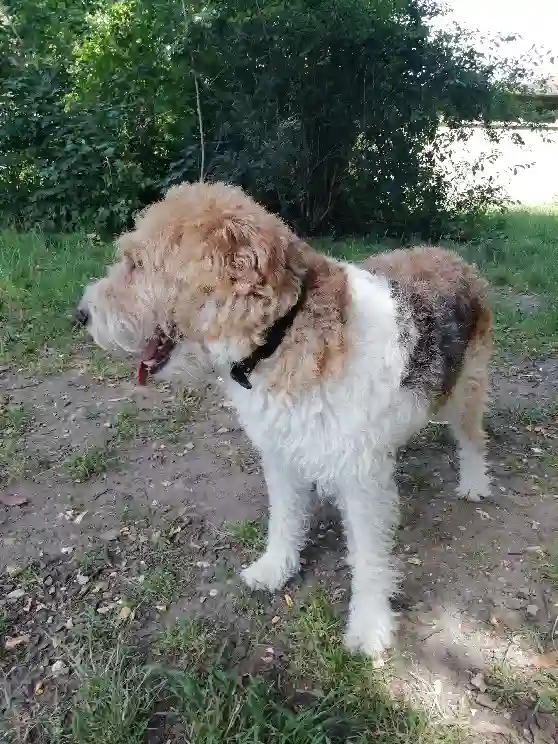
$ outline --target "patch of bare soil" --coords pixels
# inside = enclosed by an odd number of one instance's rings
[[[0,665],[4,678],[4,698],[23,720],[39,707],[44,696],[66,685],[68,667],[59,650],[80,625],[86,609],[113,627],[126,620],[133,623],[138,639],[152,637],[180,616],[218,618],[236,627],[239,664],[242,656],[242,639],[255,635],[280,648],[282,618],[320,585],[344,615],[350,590],[342,533],[334,509],[319,505],[301,576],[280,596],[251,595],[238,584],[238,568],[253,557],[260,541],[249,520],[265,520],[266,496],[258,461],[231,413],[214,390],[205,397],[177,399],[166,387],[137,388],[134,383],[97,380],[77,371],[40,380],[0,378],[7,405],[23,404],[33,417],[25,437],[27,476],[2,487],[5,504],[0,506]],[[558,742],[556,708],[532,691],[530,683],[514,688],[511,678],[532,678],[552,659],[557,624],[558,590],[550,565],[558,528],[557,418],[556,403],[557,359],[536,362],[510,363],[494,375],[495,396],[489,422],[494,498],[479,505],[457,501],[453,445],[443,427],[432,427],[401,452],[399,475],[403,515],[396,548],[406,576],[398,602],[402,612],[400,637],[390,673],[394,692],[406,695],[448,717],[463,718],[481,740]]]

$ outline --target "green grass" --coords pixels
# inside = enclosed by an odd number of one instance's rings
[[[47,357],[65,356],[71,351],[79,336],[72,331],[71,321],[75,305],[85,284],[100,273],[104,264],[112,252],[112,248],[95,239],[80,235],[59,238],[46,236],[40,233],[21,233],[11,230],[0,231],[0,363],[14,362],[18,364],[35,363]]]
[[[99,632],[79,636],[78,643],[57,653],[63,657],[77,683],[73,697],[60,703],[51,714],[32,721],[34,741],[70,744],[142,744],[147,741],[179,741],[206,744],[335,744],[377,742],[383,744],[458,744],[465,741],[464,733],[389,697],[384,680],[368,659],[346,653],[340,643],[341,624],[330,605],[318,594],[294,614],[284,632],[291,651],[279,668],[269,664],[251,675],[238,675],[234,653],[238,642],[234,628],[211,626],[187,619],[162,632],[148,647],[137,644],[126,630],[108,637],[104,651],[98,647]],[[254,645],[247,653],[257,660],[267,652]]]
[[[81,483],[85,482],[106,472],[116,460],[114,449],[110,446],[103,447],[89,448],[67,460],[64,464],[64,471],[73,481]]]
[[[250,520],[245,520],[234,522],[227,525],[227,532],[246,550],[253,552],[262,550],[265,545],[265,534],[261,524],[256,521]]]
[[[22,404],[14,405],[8,403],[4,404],[0,403],[0,485],[8,484],[25,473],[29,460],[25,450],[25,436],[33,421],[32,412]]]
[[[72,329],[71,317],[84,285],[93,278],[100,275],[113,252],[112,247],[94,238],[80,235],[57,237],[5,230],[0,232],[0,364],[37,365],[42,369],[61,367],[83,339],[83,335]],[[523,353],[545,353],[557,348],[558,334],[558,204],[546,208],[512,211],[503,217],[499,215],[487,216],[482,234],[473,242],[453,246],[468,259],[476,262],[495,287],[496,339],[501,349]],[[372,239],[359,238],[337,242],[326,240],[315,241],[316,246],[334,255],[355,260],[394,245]],[[539,306],[537,312],[531,314],[522,299],[524,295],[534,296]],[[92,360],[99,373],[103,375],[105,354]]]
[[[490,674],[487,679],[488,693],[501,706],[513,710],[520,706],[524,706],[531,710],[558,715],[558,674],[556,670],[517,670],[504,662],[493,666]]]
[[[497,347],[503,351],[519,354],[536,355],[555,352],[558,344],[558,204],[545,207],[513,210],[505,215],[488,215],[482,232],[476,240],[463,244],[447,244],[477,266],[493,285],[493,303],[495,314],[495,338]],[[331,254],[351,260],[359,260],[372,253],[384,250],[384,245],[359,238],[342,242],[322,241],[320,246]],[[531,299],[537,304],[536,312],[531,312],[529,306]]]

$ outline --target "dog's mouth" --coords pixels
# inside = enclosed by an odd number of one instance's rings
[[[172,328],[170,335],[165,332],[158,326],[143,351],[141,357],[138,367],[137,376],[139,385],[145,385],[147,381],[148,376],[157,372],[163,368],[168,362],[176,342],[174,328]]]

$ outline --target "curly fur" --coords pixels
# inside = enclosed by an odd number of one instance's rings
[[[391,556],[392,532],[398,520],[398,496],[393,477],[395,451],[435,415],[448,421],[456,434],[461,459],[460,494],[475,501],[489,493],[482,419],[487,393],[487,365],[490,354],[490,312],[486,302],[485,285],[472,268],[452,253],[429,247],[380,255],[359,266],[340,263],[315,252],[278,219],[238,189],[222,184],[183,184],[139,215],[134,229],[120,238],[118,260],[105,277],[89,286],[79,306],[89,314],[89,331],[101,346],[139,354],[156,327],[177,328],[181,339],[162,375],[195,375],[200,369],[216,371],[249,437],[261,453],[270,502],[268,540],[265,554],[243,572],[243,580],[251,587],[277,590],[299,569],[314,486],[336,499],[345,523],[352,576],[352,595],[346,638],[347,647],[378,657],[392,642],[396,621],[389,602],[398,580]],[[231,363],[250,353],[262,341],[265,330],[296,302],[304,276],[311,276],[307,299],[278,350],[251,373],[252,390],[241,388],[227,375]],[[197,365],[186,363],[190,354]]]

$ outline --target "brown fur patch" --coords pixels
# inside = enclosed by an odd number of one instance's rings
[[[296,303],[304,276],[309,275],[307,298],[292,327],[273,356],[258,365],[258,370],[265,370],[270,386],[294,392],[341,371],[346,347],[346,322],[349,294],[344,270],[308,247],[277,217],[271,214],[237,188],[223,184],[182,184],[170,190],[165,199],[146,209],[138,218],[135,230],[120,238],[122,259],[157,274],[173,304],[173,321],[184,335],[206,344],[212,342],[235,343],[242,358],[262,343],[266,329]]]
[[[474,268],[452,252],[436,247],[424,246],[409,250],[399,250],[370,257],[363,265],[367,270],[387,276],[393,283],[393,290],[399,306],[402,342],[410,344],[413,332],[418,332],[408,363],[407,373],[401,384],[434,397],[434,407],[440,407],[453,390],[462,368],[467,351],[471,344],[481,344],[490,349],[491,337],[491,315],[486,296],[487,285]]]

